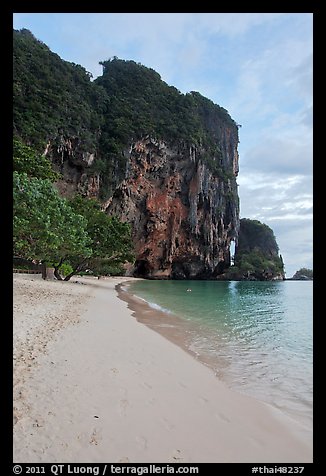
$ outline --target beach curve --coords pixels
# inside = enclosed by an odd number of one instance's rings
[[[38,277],[22,275],[14,278],[14,384],[14,462],[133,462],[165,462],[169,463],[232,462],[304,463],[312,461],[311,432],[304,427],[268,405],[230,390],[216,378],[213,372],[183,350],[135,319],[126,302],[118,298],[116,285],[131,278],[78,278],[76,283],[44,282]]]

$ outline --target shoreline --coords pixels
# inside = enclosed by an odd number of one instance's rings
[[[133,278],[76,278],[87,286],[69,283],[35,281],[31,286],[32,302],[21,292],[22,282],[34,280],[29,276],[23,279],[17,278],[15,283],[20,310],[15,312],[16,329],[18,333],[18,347],[24,344],[34,358],[29,361],[19,360],[15,366],[16,372],[15,378],[20,381],[20,391],[21,411],[14,426],[14,462],[90,462],[151,463],[228,462],[303,463],[312,461],[311,432],[270,406],[229,389],[217,379],[212,370],[185,351],[145,325],[140,325],[125,302],[118,297],[116,286]],[[45,325],[53,331],[40,333]],[[48,315],[49,305],[53,312],[53,320]],[[34,317],[35,332],[29,329]],[[54,294],[42,299],[45,293],[50,291]],[[25,338],[22,330],[27,323]],[[35,306],[36,295],[40,306]]]
[[[240,394],[248,396],[258,401],[268,405],[312,431],[313,427],[312,415],[301,414],[291,410],[291,408],[280,408],[273,402],[269,401],[254,393],[250,393],[238,388],[228,377],[228,371],[227,364],[224,360],[223,355],[211,356],[203,352],[198,352],[192,349],[192,340],[202,333],[202,329],[196,322],[187,320],[170,311],[160,307],[154,302],[150,302],[134,293],[130,286],[133,282],[129,281],[116,285],[116,287],[119,298],[126,302],[137,322],[141,323],[148,327],[182,349],[199,362],[209,368],[222,383],[230,390]]]

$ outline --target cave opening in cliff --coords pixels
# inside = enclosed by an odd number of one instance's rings
[[[133,273],[135,277],[145,278],[149,275],[150,269],[150,268],[149,264],[147,260],[136,260],[135,264],[135,268],[134,273]]]

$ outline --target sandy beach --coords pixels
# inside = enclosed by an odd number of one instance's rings
[[[13,459],[15,463],[79,463],[111,462],[132,463],[195,463],[206,462],[299,463],[312,462],[312,435],[310,430],[271,406],[247,396],[232,391],[219,381],[212,371],[178,346],[136,319],[132,309],[132,299],[123,300],[118,297],[117,285],[133,278],[108,278],[102,279],[74,277],[70,282],[43,281],[39,275],[23,275],[14,275],[14,438]],[[143,309],[138,302],[136,312],[141,313]]]

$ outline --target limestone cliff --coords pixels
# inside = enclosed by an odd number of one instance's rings
[[[235,178],[238,172],[237,129],[226,128],[223,132],[225,137],[223,146],[228,152],[224,159],[231,165],[232,175],[227,179],[216,176],[200,158],[199,151],[182,143],[176,146],[148,137],[133,143],[130,152],[126,177],[117,188],[113,195],[104,206],[107,213],[113,214],[132,224],[137,259],[133,271],[135,275],[153,278],[197,279],[214,277],[223,272],[230,264],[230,242],[238,237],[239,215],[237,189]],[[235,138],[232,144],[231,137]]]
[[[49,140],[43,153],[52,161],[55,170],[62,174],[62,178],[57,181],[56,186],[63,196],[73,196],[76,192],[86,197],[91,198],[98,198],[100,189],[100,178],[99,174],[90,169],[97,157],[97,150],[93,147],[86,151],[78,137],[65,136],[59,133],[56,137]]]
[[[157,72],[133,61],[120,60],[115,57],[103,62],[103,75],[90,82],[90,74],[81,66],[63,61],[27,30],[14,31],[14,134],[24,142],[50,158],[54,168],[63,175],[56,185],[63,196],[81,193],[85,198],[94,197],[101,201],[104,211],[131,223],[137,256],[135,266],[131,271],[136,275],[154,278],[213,278],[221,274],[230,264],[230,242],[237,239],[239,224],[239,210],[236,177],[238,173],[238,126],[225,109],[194,91],[184,94],[165,83]]]

